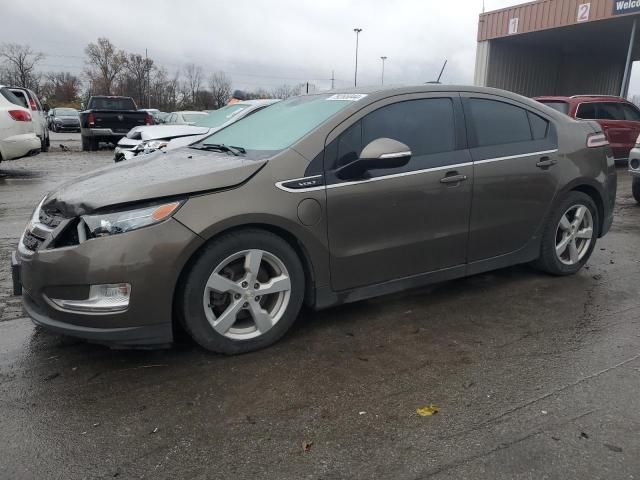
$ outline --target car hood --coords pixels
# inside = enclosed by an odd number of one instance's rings
[[[183,148],[166,153],[159,152],[115,164],[106,168],[89,173],[63,185],[57,190],[49,194],[43,205],[45,210],[58,212],[68,218],[89,213],[98,209],[130,203],[206,192],[235,187],[247,181],[266,164],[266,160],[255,161],[220,152],[203,151],[189,148]]]
[[[210,128],[185,125],[161,125],[157,126],[146,126],[136,127],[127,134],[127,138],[140,139],[144,141],[159,139],[169,139],[183,136],[200,135],[207,133]]]

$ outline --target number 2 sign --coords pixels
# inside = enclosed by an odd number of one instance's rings
[[[585,22],[589,20],[590,12],[590,3],[579,4],[578,9],[577,18],[577,22]]]

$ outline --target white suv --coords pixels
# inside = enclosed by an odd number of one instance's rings
[[[50,144],[49,131],[48,129],[47,114],[37,96],[32,90],[20,87],[9,87],[9,89],[20,101],[23,106],[31,111],[35,132],[41,142],[41,151],[46,152],[48,151]]]
[[[30,110],[21,106],[21,101],[7,88],[0,85],[0,161],[5,160],[9,160],[39,153],[41,148],[41,142],[35,133],[31,114]]]

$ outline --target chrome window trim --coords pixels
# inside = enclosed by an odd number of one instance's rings
[[[275,186],[281,190],[293,193],[303,193],[317,191],[325,189],[340,188],[348,186],[364,184],[385,180],[421,174],[470,166],[515,159],[539,155],[557,153],[558,149],[539,151],[475,161],[448,165],[388,175],[367,179],[308,188],[296,189],[287,188],[283,184],[295,181],[315,179],[323,175],[318,175],[287,180],[275,183]]]

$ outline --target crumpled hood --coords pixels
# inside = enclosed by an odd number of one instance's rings
[[[201,127],[186,125],[158,125],[156,126],[144,126],[134,127],[127,135],[128,138],[135,139],[140,139],[144,141],[159,139],[169,139],[183,136],[200,135],[208,133],[210,129],[207,127]]]
[[[49,194],[43,206],[44,210],[57,210],[66,218],[85,214],[104,207],[134,202],[199,193],[238,186],[255,174],[266,164],[267,160],[254,161],[220,152],[202,151],[189,148],[183,148],[166,153],[158,152],[123,162],[89,173],[63,185]]]

